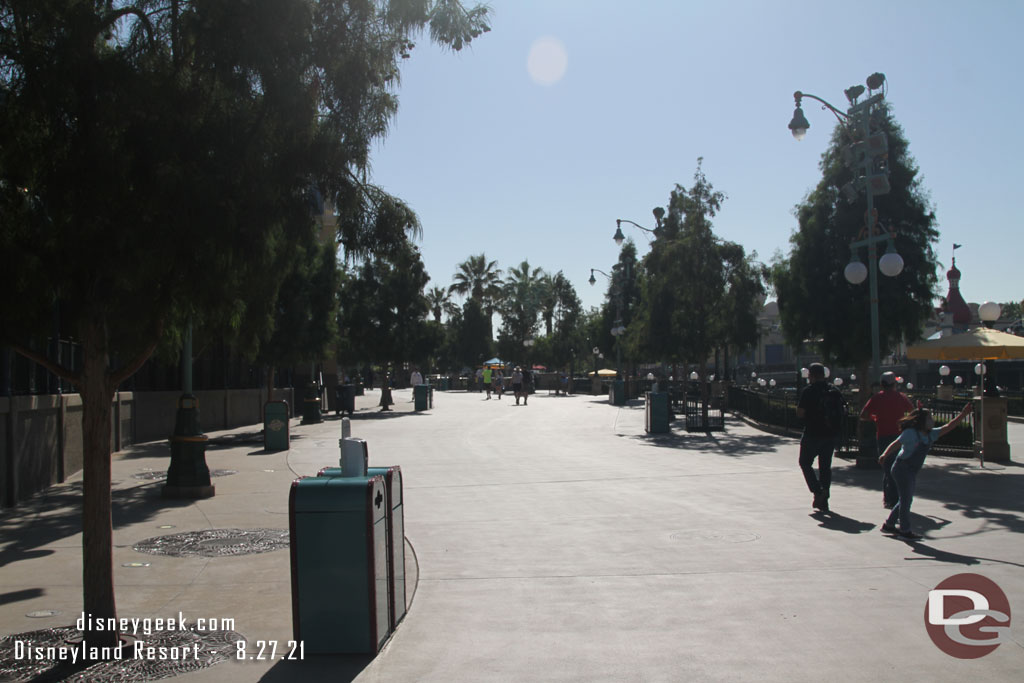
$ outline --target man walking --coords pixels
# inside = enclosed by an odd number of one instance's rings
[[[483,378],[484,386],[486,393],[486,400],[491,400],[491,392],[492,370],[490,366],[485,366],[483,369]]]
[[[842,430],[841,415],[845,409],[843,398],[837,390],[826,383],[824,366],[815,362],[809,368],[810,385],[801,393],[796,411],[797,417],[804,421],[804,429],[800,444],[799,464],[809,490],[814,495],[812,507],[823,512],[828,512],[831,477],[831,464],[837,438]],[[816,477],[813,467],[814,459],[818,458],[818,473]]]
[[[860,412],[860,421],[875,421],[877,448],[877,454],[881,456],[892,442],[897,439],[900,433],[899,421],[913,410],[913,405],[907,396],[897,390],[894,372],[887,372],[880,375],[881,391],[871,396]],[[892,508],[898,499],[898,494],[896,484],[891,474],[892,461],[894,454],[881,463],[883,474],[883,506],[888,509]]]

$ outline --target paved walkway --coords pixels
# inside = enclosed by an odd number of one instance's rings
[[[395,392],[396,412],[376,413],[377,391],[358,399],[352,435],[368,440],[371,466],[400,465],[403,469],[410,607],[407,617],[377,658],[308,656],[306,662],[227,662],[174,678],[183,683],[249,681],[737,681],[1018,680],[1024,667],[1024,467],[1014,464],[983,471],[960,459],[931,458],[921,476],[914,510],[926,540],[910,544],[882,535],[879,475],[836,462],[830,516],[812,514],[792,439],[765,434],[730,418],[726,433],[647,436],[640,404],[617,409],[598,397],[535,395],[524,408],[508,398],[486,401],[481,394],[436,392],[434,410],[413,414],[409,390]],[[288,551],[240,557],[178,558],[142,554],[131,549],[140,540],[183,531],[232,528],[286,529],[290,480],[338,463],[339,422],[331,417],[318,426],[292,422],[292,449],[286,453],[265,454],[256,427],[216,433],[206,458],[211,469],[238,472],[215,478],[216,497],[194,503],[160,500],[160,483],[136,478],[167,469],[167,445],[142,444],[114,457],[115,565],[119,616],[231,618],[250,643],[292,638]],[[74,479],[0,519],[0,635],[72,624],[81,612],[79,491]],[[1000,584],[1017,612],[1011,640],[980,660],[957,660],[936,649],[925,632],[923,617],[927,591],[952,574],[978,572]],[[1010,425],[1012,452],[1024,458],[1024,425]],[[24,616],[46,610],[58,612],[48,619]]]

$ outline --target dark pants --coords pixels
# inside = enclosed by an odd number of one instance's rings
[[[835,443],[835,437],[821,437],[804,435],[801,440],[800,447],[799,464],[803,474],[809,490],[816,496],[822,496],[828,499],[831,479],[831,466]],[[818,458],[818,475],[816,476],[813,467],[814,459]]]
[[[897,454],[898,450],[881,463],[881,468],[883,472],[882,486],[883,490],[883,501],[885,505],[890,507],[895,504],[899,497],[896,485],[891,473],[891,468]],[[893,435],[877,436],[877,443],[878,453],[880,457],[892,442],[898,438],[898,434]]]
[[[898,500],[893,507],[886,523],[891,526],[898,520],[900,529],[905,532],[911,530],[910,513],[916,482],[917,471],[913,470],[902,460],[896,459],[892,466],[892,476],[898,492]]]

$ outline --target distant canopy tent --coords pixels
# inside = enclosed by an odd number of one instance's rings
[[[615,370],[606,368],[597,370],[597,376],[602,377],[613,377],[617,375],[617,373]],[[593,376],[595,374],[592,370],[589,374],[589,376]]]
[[[1024,358],[1024,338],[1007,333],[987,328],[976,328],[966,332],[930,340],[908,347],[907,356],[912,359],[951,361],[978,361],[1020,359]],[[982,468],[985,463],[985,454],[984,437],[975,435],[980,447],[978,452]],[[985,401],[980,401],[980,422],[985,425]]]
[[[483,367],[498,368],[506,368],[507,363],[496,357],[483,362]]]
[[[907,348],[907,356],[912,359],[952,361],[1024,359],[1024,337],[1019,337],[1008,333],[986,328],[977,328],[963,333],[927,340]]]

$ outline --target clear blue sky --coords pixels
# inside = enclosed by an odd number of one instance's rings
[[[690,185],[699,155],[709,182],[729,197],[714,222],[715,232],[769,261],[776,250],[786,253],[796,222],[791,210],[819,180],[818,162],[829,141],[835,118],[806,99],[804,109],[812,127],[803,141],[795,142],[788,130],[795,89],[815,94],[839,106],[846,105],[842,90],[878,70],[888,77],[888,100],[905,132],[939,220],[942,295],[953,242],[964,245],[956,252],[963,296],[968,302],[1024,300],[1020,263],[1024,132],[1019,120],[1024,104],[1019,72],[1024,65],[1024,3],[1014,0],[904,0],[848,2],[629,0],[493,0],[492,30],[459,53],[443,52],[423,35],[403,69],[399,115],[373,155],[373,180],[408,202],[421,218],[425,234],[419,244],[433,286],[448,286],[458,263],[481,251],[505,269],[527,258],[532,266],[566,273],[587,308],[601,304],[607,281],[587,285],[591,267],[609,271],[619,252],[612,239],[617,217],[653,227],[652,207],[666,205],[674,185]],[[624,226],[642,256],[648,250],[646,233]],[[531,62],[531,46],[542,45]]]

